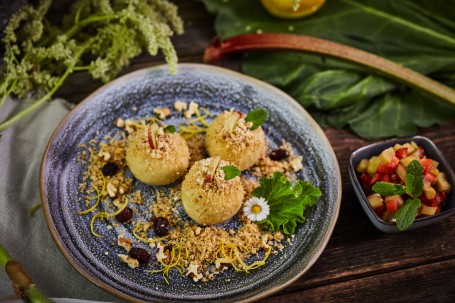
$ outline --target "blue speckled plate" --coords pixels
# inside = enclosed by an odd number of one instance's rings
[[[42,202],[49,228],[59,248],[72,265],[84,276],[97,285],[125,299],[138,302],[148,301],[173,302],[212,302],[251,301],[264,297],[289,285],[311,267],[325,248],[335,225],[341,201],[341,179],[338,165],[334,152],[322,130],[299,104],[279,90],[267,84],[234,72],[217,67],[195,64],[181,64],[177,75],[169,75],[167,65],[141,70],[122,77],[97,90],[66,116],[54,133],[49,143],[42,162],[40,181]],[[93,139],[102,140],[106,134],[115,135],[119,131],[113,124],[115,117],[136,118],[150,116],[155,107],[173,107],[175,100],[194,101],[216,114],[232,107],[245,112],[258,107],[267,108],[270,117],[263,127],[272,147],[280,145],[282,139],[286,139],[293,147],[296,154],[303,156],[304,169],[299,173],[299,177],[309,181],[321,189],[324,195],[315,206],[306,212],[307,222],[299,225],[292,246],[286,243],[283,251],[270,257],[265,266],[248,273],[237,273],[232,268],[222,273],[213,281],[205,283],[194,283],[191,279],[179,276],[176,270],[170,274],[170,285],[166,284],[160,274],[151,274],[139,268],[133,270],[118,260],[117,253],[124,253],[120,247],[110,245],[112,241],[116,242],[119,226],[109,230],[106,223],[96,224],[97,231],[103,234],[103,238],[94,237],[90,232],[90,215],[80,216],[82,194],[77,190],[85,168],[76,158],[80,150],[80,145]],[[173,116],[174,122],[178,125],[178,116]],[[135,181],[135,187],[145,186]]]

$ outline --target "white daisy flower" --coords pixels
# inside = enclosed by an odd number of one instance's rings
[[[253,197],[244,203],[243,213],[248,217],[246,218],[250,219],[252,221],[260,221],[266,219],[270,212],[270,208],[267,202],[264,198]]]

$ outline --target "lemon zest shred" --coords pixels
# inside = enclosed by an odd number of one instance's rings
[[[195,135],[196,134],[201,133],[205,133],[210,124],[205,120],[208,116],[211,116],[210,112],[206,109],[205,108],[201,108],[201,110],[203,110],[205,114],[203,116],[198,108],[195,112],[196,114],[196,118],[195,118],[185,121],[185,125],[180,126],[180,134],[181,134],[183,138],[188,139]],[[203,125],[201,126],[196,124],[199,123]]]
[[[216,254],[218,257],[215,262],[221,264],[229,264],[233,267],[235,271],[243,271],[247,273],[252,270],[264,265],[271,252],[271,248],[266,252],[263,259],[256,261],[249,265],[244,262],[240,254],[240,250],[246,251],[246,249],[243,245],[237,244],[227,243],[221,242]]]
[[[209,123],[206,122],[205,119],[208,115],[204,116],[202,116],[199,110],[200,109],[196,109],[196,115],[201,123],[206,127],[209,127]]]
[[[106,185],[106,178],[105,178],[103,173],[101,172],[103,183],[101,190],[99,192],[98,188],[95,188],[96,192],[97,192],[97,196],[93,197],[85,197],[89,200],[92,200],[97,199],[97,200],[94,205],[87,209],[82,211],[79,211],[78,214],[86,214],[91,212],[95,210],[101,200],[101,196],[105,189]]]
[[[248,266],[247,267],[248,270],[255,269],[261,266],[265,265],[265,263],[269,256],[271,252],[271,248],[270,246],[268,250],[265,254],[264,258],[262,260],[256,261],[251,264]]]
[[[108,213],[104,211],[98,213],[93,216],[91,221],[90,228],[91,232],[94,236],[101,237],[103,236],[95,232],[94,231],[94,223],[97,218],[100,217],[101,219],[115,216],[119,214],[127,207],[128,203],[128,201],[126,201],[122,207],[121,207],[116,211],[112,213]]]
[[[167,264],[160,260],[159,262],[160,262],[163,267],[163,268],[156,270],[147,270],[147,272],[153,273],[157,273],[161,272],[163,277],[167,284],[169,284],[169,282],[167,278],[169,276],[169,272],[172,268],[176,268],[180,274],[181,275],[183,276],[183,265],[178,263],[180,262],[180,261],[183,248],[179,245],[176,245],[172,247],[169,263]],[[175,251],[177,250],[178,251],[177,258]]]
[[[153,238],[145,238],[137,234],[137,232],[140,228],[140,227],[139,223],[133,230],[133,234],[137,239],[141,241],[149,244],[153,243],[160,242],[168,237],[169,236],[165,236],[152,239]]]

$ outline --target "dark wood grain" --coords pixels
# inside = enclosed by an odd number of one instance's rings
[[[423,229],[397,234],[384,234],[377,230],[371,223],[361,208],[348,177],[348,158],[354,150],[371,142],[363,140],[348,130],[325,129],[325,133],[333,147],[338,160],[342,176],[343,195],[339,217],[333,234],[325,250],[312,268],[294,283],[285,289],[266,299],[262,302],[411,302],[455,302],[455,216]],[[215,33],[213,29],[214,18],[207,13],[199,1],[176,1],[185,20],[186,34],[173,39],[181,62],[202,62],[203,51]],[[433,140],[446,157],[451,166],[455,168],[455,119],[444,125],[420,129],[418,133]],[[78,74],[72,76],[57,95],[76,103],[80,101],[103,83],[93,81],[87,74]],[[145,67],[164,63],[162,56],[152,57],[144,55],[136,59],[121,73],[127,73]],[[239,61],[232,59],[218,64],[239,71]]]

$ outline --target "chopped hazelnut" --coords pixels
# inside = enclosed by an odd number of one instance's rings
[[[157,114],[158,114],[159,119],[163,120],[167,118],[171,113],[170,109],[168,108],[156,108],[152,111]]]
[[[184,116],[185,118],[189,118],[194,114],[197,112],[198,108],[198,104],[194,102],[190,102],[189,107],[187,111],[185,111]]]
[[[116,118],[114,121],[114,125],[120,128],[121,128],[125,127],[125,123],[123,119],[120,117]]]
[[[181,113],[183,111],[187,109],[188,105],[186,102],[181,101],[177,101],[174,103],[174,107],[177,111],[177,112]]]

